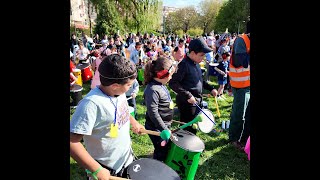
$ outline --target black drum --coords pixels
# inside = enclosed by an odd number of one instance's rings
[[[138,180],[181,180],[181,179],[177,173],[172,169],[168,166],[160,161],[154,159],[146,158],[141,158],[131,163],[127,168],[128,177],[129,179]]]
[[[72,84],[74,85],[70,86],[70,96],[72,100],[70,103],[70,106],[74,108],[78,105],[79,101],[82,99],[82,91],[83,89],[80,85],[76,84]]]

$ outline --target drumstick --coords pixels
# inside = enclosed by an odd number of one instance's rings
[[[217,110],[217,114],[219,118],[221,114],[220,113],[219,108],[216,97],[214,97],[215,99],[215,105]],[[209,94],[203,94],[204,97],[208,97],[208,98],[212,96]]]
[[[160,132],[154,131],[143,129],[141,129],[140,132],[143,133],[150,134],[151,135],[160,136]]]
[[[215,122],[202,110],[195,102],[195,105],[199,108],[200,112],[201,110],[203,114],[206,115],[209,120],[215,125]]]
[[[162,139],[167,140],[170,138],[171,134],[171,133],[170,131],[165,129],[166,130],[161,131],[161,133],[156,131],[147,130],[145,129],[141,129],[140,132],[143,133],[149,134],[151,135],[160,136]]]
[[[187,123],[179,121],[173,120],[172,121],[172,122],[179,123],[179,124],[183,124],[183,125]]]
[[[173,120],[172,121],[172,122],[179,123],[179,124],[183,124],[183,125],[187,123],[179,121]],[[193,123],[195,124],[192,124],[192,128],[194,129],[198,129],[198,128],[197,124]]]
[[[110,176],[110,178],[108,179],[113,180],[128,180],[128,179],[114,176]]]
[[[129,98],[126,99],[129,100],[133,98],[131,95]]]
[[[215,103],[217,111],[218,116],[220,119],[220,114],[219,107],[217,102],[217,98],[215,97],[214,96],[215,102]]]

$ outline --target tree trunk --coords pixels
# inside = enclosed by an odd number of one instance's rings
[[[88,13],[89,23],[90,33],[90,37],[92,37],[92,27],[91,21],[91,17],[90,13],[91,15],[90,10],[90,0],[88,0]]]

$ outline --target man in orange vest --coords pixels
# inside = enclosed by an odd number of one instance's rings
[[[247,32],[237,37],[233,45],[232,53],[230,61],[229,69],[229,73],[230,83],[234,99],[233,100],[232,110],[230,116],[229,141],[233,145],[239,148],[243,149],[245,143],[249,135],[250,113],[250,20],[247,24]]]

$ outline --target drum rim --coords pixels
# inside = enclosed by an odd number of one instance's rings
[[[205,148],[205,144],[204,143],[199,137],[192,133],[188,131],[187,132],[192,134],[201,141],[203,145],[203,149],[201,150],[196,150],[198,151],[194,150],[190,150],[180,146],[181,145],[176,144],[175,141],[172,141],[172,135],[170,138],[171,142],[173,143],[180,148],[190,152],[201,152],[199,153],[203,152],[203,151]],[[180,131],[187,131],[185,130],[181,129],[178,131],[174,133],[176,133]]]
[[[70,92],[78,92],[83,90],[83,87],[77,84],[75,84],[72,86],[81,87],[78,89],[70,89]]]

